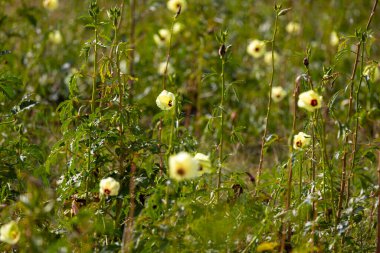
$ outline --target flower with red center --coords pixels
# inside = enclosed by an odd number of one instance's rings
[[[319,95],[319,94],[312,90],[309,90],[309,91],[301,93],[299,96],[297,105],[299,106],[297,107],[303,108],[310,112],[314,112],[317,109],[321,108],[322,104],[322,96]]]
[[[163,90],[159,95],[156,100],[156,103],[158,107],[162,110],[168,110],[172,109],[175,105],[175,95],[172,93],[165,90]]]
[[[253,57],[255,58],[259,58],[263,56],[265,53],[266,46],[264,41],[262,41],[255,39],[250,42],[247,47],[247,53]]]
[[[181,8],[181,12],[185,10],[187,8],[187,4],[186,0],[169,0],[167,3],[167,8],[173,12],[176,13],[178,12],[179,8]]]
[[[276,86],[272,88],[272,92],[271,96],[274,102],[279,102],[284,99],[284,98],[287,94],[286,90],[285,90],[280,86]]]
[[[111,177],[107,177],[109,178],[102,179],[100,182],[100,194],[102,195],[111,196],[117,196],[120,188],[120,183],[113,178]]]
[[[196,177],[199,176],[198,172],[199,164],[197,160],[187,152],[180,152],[179,154],[173,155],[169,157],[169,173],[170,177],[178,181],[181,181],[187,179],[191,179]]]
[[[301,149],[309,145],[310,144],[311,136],[306,134],[303,132],[299,132],[298,134],[294,136],[293,143],[293,148],[297,150],[297,149]]]

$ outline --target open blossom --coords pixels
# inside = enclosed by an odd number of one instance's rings
[[[60,31],[59,30],[55,30],[55,31],[50,32],[48,37],[50,42],[54,44],[60,44],[62,41],[62,36]]]
[[[169,44],[170,36],[170,31],[167,29],[160,29],[157,34],[154,35],[153,38],[155,42],[158,46],[164,46],[168,44]]]
[[[0,241],[2,241],[9,244],[15,244],[19,241],[20,237],[20,231],[18,226],[16,222],[14,221],[10,221],[10,222],[1,226],[0,231]]]
[[[337,46],[339,43],[339,39],[338,35],[336,31],[333,31],[330,35],[330,42],[331,46]]]
[[[175,95],[172,93],[165,90],[163,90],[159,95],[156,100],[156,103],[158,107],[162,110],[169,110],[173,108],[175,104]]]
[[[201,153],[197,153],[194,157],[195,160],[197,160],[199,165],[198,170],[198,174],[201,175],[205,173],[210,173],[211,171],[211,162],[209,156],[205,155]]]
[[[198,173],[199,164],[197,160],[187,152],[180,152],[179,154],[173,155],[169,157],[169,173],[170,177],[178,181],[182,181],[182,180],[194,178],[200,175]]]
[[[165,73],[166,64],[167,64],[166,62],[161,62],[158,66],[158,72],[160,75],[164,75]],[[174,71],[173,66],[169,63],[168,63],[167,68],[167,74],[170,75],[174,73]]]
[[[53,10],[57,9],[59,4],[58,0],[44,0],[43,3],[43,7],[47,9],[52,11]]]
[[[255,39],[250,42],[247,47],[247,53],[251,55],[251,56],[255,58],[259,58],[263,56],[265,52],[266,46],[264,41],[262,41]]]
[[[264,54],[264,61],[267,65],[272,66],[272,52],[270,51],[269,51]],[[276,65],[278,64],[280,59],[279,60],[279,56],[277,52],[273,52],[273,54],[274,58],[273,56],[274,64]]]
[[[309,91],[301,93],[299,96],[298,103],[297,102],[298,107],[306,109],[308,111],[312,112],[316,110],[317,109],[321,108],[322,102],[322,96],[319,95],[319,94],[312,90],[309,90]]]
[[[271,96],[274,102],[280,102],[287,94],[286,90],[285,90],[280,86],[276,86],[272,88],[272,92]]]
[[[309,145],[310,144],[311,136],[306,134],[303,132],[299,132],[298,134],[294,136],[293,143],[293,148],[296,149],[300,149]]]
[[[100,185],[100,190],[99,190],[101,195],[114,196],[118,195],[118,194],[120,187],[120,183],[113,178],[111,177],[107,177],[109,178],[102,179],[100,182],[99,187]]]
[[[289,22],[286,27],[286,31],[290,34],[299,34],[301,29],[300,24],[296,22]]]
[[[177,13],[180,7],[181,7],[181,12],[187,8],[187,4],[186,0],[169,0],[167,3],[167,8],[173,12]]]

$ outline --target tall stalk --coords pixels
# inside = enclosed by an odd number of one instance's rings
[[[225,86],[225,65],[226,49],[225,45],[226,33],[223,33],[222,38],[222,44],[219,50],[219,54],[221,59],[221,98],[219,107],[220,111],[220,122],[219,135],[220,133],[219,139],[218,152],[219,150],[218,157],[218,169],[217,174],[218,172],[217,191],[217,200],[219,200],[220,194],[221,179],[222,171],[223,156],[224,136],[224,108]]]
[[[256,187],[258,187],[260,182],[260,176],[261,176],[264,157],[264,149],[266,141],[268,129],[268,124],[271,110],[272,94],[272,90],[274,78],[275,70],[274,57],[274,53],[275,41],[277,33],[277,26],[279,14],[279,9],[276,4],[275,8],[276,14],[275,18],[274,31],[272,37],[271,43],[272,65],[272,69],[269,86],[268,100],[266,117],[265,120],[265,126],[264,131],[261,142],[261,147],[259,164],[256,179]]]
[[[290,208],[291,200],[292,182],[293,168],[293,164],[294,152],[292,142],[296,127],[297,109],[297,97],[299,92],[299,88],[301,79],[297,78],[294,85],[293,94],[293,109],[292,107],[293,113],[292,127],[291,134],[289,140],[289,154],[290,154],[287,167],[288,167],[288,179],[285,200],[286,198],[285,209],[285,214]],[[290,241],[291,239],[291,226],[289,221],[288,224],[283,224],[282,232],[281,245],[280,252],[283,252],[285,248],[286,240]],[[287,234],[286,232],[287,229]]]
[[[131,50],[130,51],[130,57],[129,74],[133,77],[134,77],[134,64],[135,58],[136,38],[135,34],[136,26],[136,0],[130,0],[130,23],[131,21],[130,28],[130,46]],[[134,90],[134,78],[131,78],[129,81],[130,90],[129,93],[129,100],[131,104],[133,100]]]
[[[377,244],[377,248],[376,252],[379,253],[380,253],[380,223],[379,225],[380,217],[380,191],[378,191],[378,195],[377,214],[377,241],[376,239]],[[378,183],[379,190],[380,188],[380,150],[378,153],[378,165],[377,169]]]

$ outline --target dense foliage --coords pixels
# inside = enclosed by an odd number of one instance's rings
[[[377,1],[349,0],[296,1],[232,0],[89,0],[85,1],[65,0],[0,0],[0,252],[375,252],[377,240],[378,174],[380,170],[379,135],[380,104],[379,29],[380,16]]]

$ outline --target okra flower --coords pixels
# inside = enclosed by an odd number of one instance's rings
[[[158,65],[158,72],[160,75],[164,75],[165,73],[166,65],[167,63],[165,62],[163,62]],[[167,69],[167,74],[170,75],[174,73],[174,71],[173,66],[169,63],[168,62]]]
[[[336,32],[337,31],[333,31],[330,35],[330,42],[331,46],[337,46],[339,43],[339,38]]]
[[[155,42],[158,46],[165,46],[169,44],[170,36],[170,31],[167,29],[160,29],[157,34],[154,35],[153,38]]]
[[[286,90],[285,90],[280,86],[276,86],[272,88],[272,92],[271,96],[274,102],[280,102],[287,94]]]
[[[58,0],[44,0],[43,3],[43,7],[47,9],[52,11],[58,8],[59,3]]]
[[[59,30],[55,30],[55,31],[50,32],[48,37],[49,41],[53,43],[54,44],[60,44],[62,41],[62,36],[60,31]]]
[[[264,61],[267,65],[272,66],[272,53],[273,52],[269,51],[264,54]],[[274,52],[273,57],[274,55],[274,63],[276,66],[279,62],[279,56],[277,52]]]
[[[175,104],[175,95],[172,93],[165,90],[163,90],[159,95],[156,100],[156,103],[158,107],[162,110],[169,110],[173,108]]]
[[[19,241],[20,237],[20,231],[18,226],[16,222],[14,221],[10,221],[10,222],[1,226],[0,231],[0,241],[13,245],[17,243]]]
[[[109,178],[102,179],[100,182],[100,193],[101,195],[114,196],[118,195],[118,194],[120,187],[120,183],[113,178],[111,177],[107,177]]]
[[[286,27],[286,31],[290,34],[295,34],[295,35],[300,33],[301,28],[299,23],[295,22],[289,22]]]
[[[191,179],[196,177],[199,175],[198,172],[199,165],[198,161],[193,158],[189,153],[185,152],[180,152],[179,154],[173,155],[169,157],[169,173],[170,177],[178,181],[181,181],[187,179]]]
[[[265,52],[266,46],[264,41],[262,41],[255,39],[250,42],[247,47],[247,53],[253,57],[255,58],[259,58],[263,56]]]
[[[308,111],[312,112],[316,110],[317,109],[321,108],[322,102],[322,96],[319,95],[319,94],[312,90],[309,90],[309,91],[301,93],[299,96],[298,103],[297,102],[298,107],[300,107],[305,109]]]
[[[197,160],[199,165],[198,170],[198,174],[201,175],[205,173],[210,173],[211,171],[211,162],[209,156],[205,155],[201,153],[197,153],[194,157],[195,160]]]
[[[309,145],[310,144],[311,136],[306,134],[303,132],[299,132],[298,134],[294,136],[293,143],[293,148],[297,150],[305,147]]]
[[[180,7],[181,7],[181,12],[187,8],[187,4],[186,0],[169,0],[167,3],[167,8],[173,12],[177,13]]]

